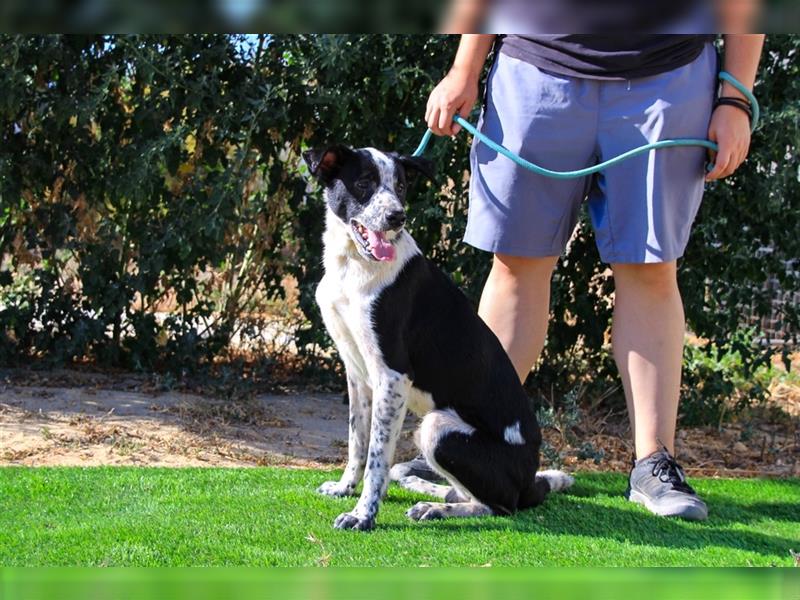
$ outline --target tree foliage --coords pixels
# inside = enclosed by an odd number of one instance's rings
[[[319,278],[323,211],[318,190],[309,184],[298,158],[302,149],[332,141],[410,152],[420,139],[426,95],[449,67],[457,40],[430,35],[264,36],[1,36],[0,42],[0,363],[21,363],[35,356],[58,364],[89,357],[105,364],[144,369],[191,368],[224,354],[234,336],[258,335],[251,319],[266,301],[284,294],[283,279],[296,277],[307,325],[296,332],[298,348],[312,358],[330,346],[312,296]],[[784,262],[800,256],[800,188],[798,162],[800,80],[797,36],[771,36],[756,91],[765,112],[748,162],[733,178],[710,187],[679,273],[690,328],[722,349],[742,325],[746,307],[764,315],[772,308],[762,283],[774,275],[786,290],[798,290],[798,277]],[[585,217],[554,279],[551,332],[537,383],[563,390],[582,380],[608,382],[613,375],[605,346],[610,322],[613,281],[598,258]],[[471,299],[477,300],[490,263],[489,257],[460,241],[466,223],[468,144],[463,134],[456,140],[437,140],[427,152],[439,168],[437,185],[419,185],[410,198],[410,228],[424,252],[448,272]],[[800,330],[797,308],[788,304],[782,317],[791,333]],[[745,348],[747,369],[764,358],[756,347]]]

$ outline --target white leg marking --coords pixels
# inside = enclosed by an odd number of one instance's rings
[[[435,484],[415,476],[407,476],[397,480],[398,485],[405,489],[419,493],[430,495],[441,499],[445,499],[452,488],[449,486]]]
[[[472,517],[492,515],[492,510],[486,505],[476,501],[459,503],[441,503],[419,502],[407,511],[406,515],[410,518],[417,521],[439,519],[455,517]]]
[[[322,484],[317,490],[321,494],[338,497],[354,495],[356,487],[363,475],[367,458],[371,409],[371,392],[366,385],[348,374],[349,419],[348,462],[340,481],[328,481]]]
[[[562,491],[570,487],[574,484],[574,477],[568,474],[558,470],[545,470],[537,473],[535,478],[541,478],[547,480],[551,492],[557,492]]]
[[[506,427],[504,431],[504,438],[507,443],[513,445],[524,445],[525,441],[520,431],[520,421],[516,421],[513,425]]]
[[[476,429],[467,423],[452,409],[430,411],[423,420],[419,430],[419,446],[429,465],[436,471],[446,478],[462,497],[473,500],[473,495],[451,474],[438,464],[434,456],[436,448],[443,437],[452,432],[460,432],[471,436]]]

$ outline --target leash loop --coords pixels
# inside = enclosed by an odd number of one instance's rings
[[[685,138],[670,140],[663,140],[647,144],[628,151],[618,156],[593,166],[587,168],[571,171],[556,171],[544,168],[528,161],[496,142],[481,132],[472,124],[456,114],[452,119],[481,142],[526,169],[543,176],[559,179],[568,179],[582,177],[596,173],[640,154],[661,148],[696,146],[704,147],[716,152],[718,148],[718,144],[706,139]],[[757,100],[753,93],[728,72],[722,70],[719,74],[719,79],[728,82],[744,95],[751,104],[753,114],[751,126],[751,132],[755,132],[760,116],[760,108]],[[431,139],[433,132],[428,128],[412,156],[421,156],[424,152]]]

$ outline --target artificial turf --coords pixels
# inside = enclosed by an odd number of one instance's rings
[[[576,486],[568,493],[551,495],[543,506],[512,516],[412,523],[403,513],[415,502],[429,498],[391,486],[378,518],[377,528],[371,533],[333,530],[331,524],[338,514],[352,508],[355,500],[318,496],[314,490],[322,482],[340,474],[313,470],[201,468],[170,469],[126,467],[78,468],[7,468],[0,468],[0,566],[84,565],[149,566],[206,565],[292,566],[311,565],[396,566],[512,566],[533,565],[632,566],[680,565],[693,566],[793,566],[791,550],[800,551],[800,480],[718,479],[692,479],[692,484],[711,507],[709,520],[701,524],[658,518],[622,498],[627,478],[619,474],[578,474]]]

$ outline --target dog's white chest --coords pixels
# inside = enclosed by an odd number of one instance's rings
[[[369,261],[359,258],[347,228],[328,210],[327,228],[323,239],[325,247],[324,260],[325,274],[317,289],[316,298],[328,330],[350,374],[357,377],[374,388],[388,369],[383,359],[372,317],[372,307],[384,289],[394,282],[406,261],[419,251],[412,239],[406,234],[395,242],[397,255],[395,260],[388,262]]]
[[[371,382],[366,354],[374,347],[373,335],[365,326],[369,321],[369,311],[362,298],[354,298],[349,295],[343,282],[328,272],[321,282],[317,290],[316,298],[324,318],[327,329],[336,343],[337,349],[349,371],[365,382]]]

